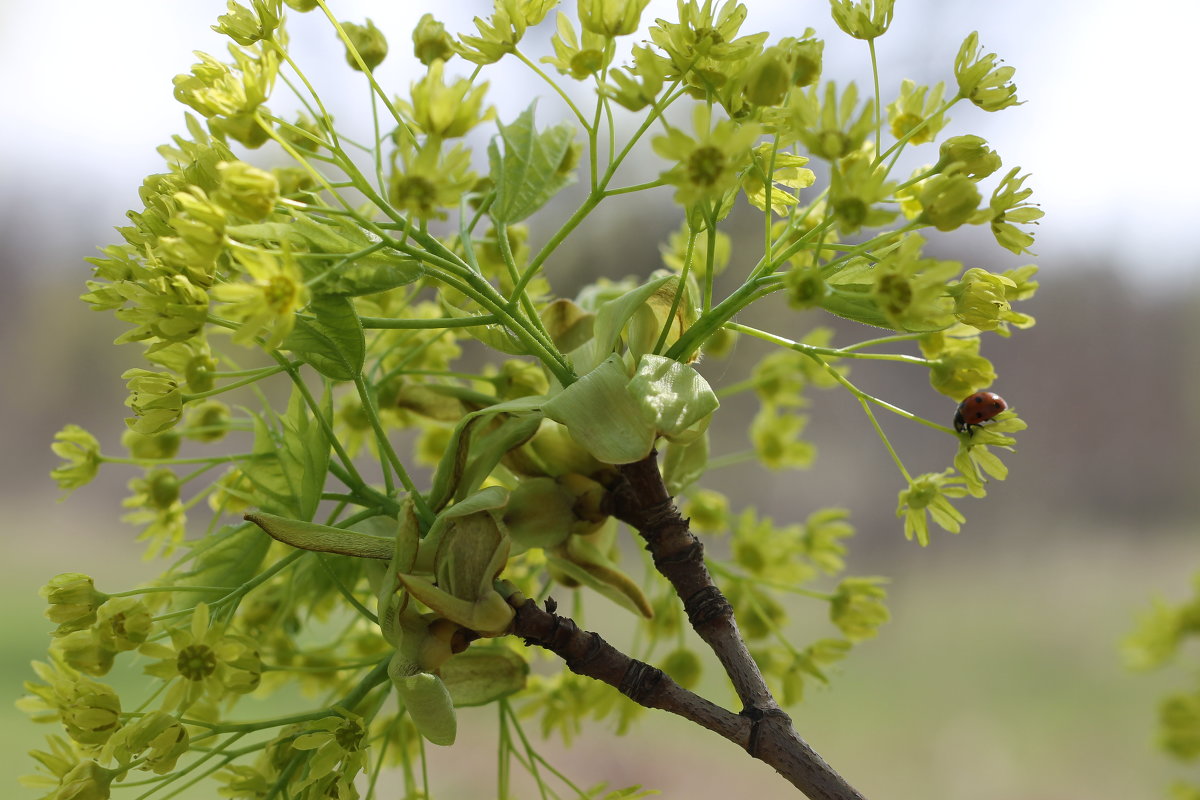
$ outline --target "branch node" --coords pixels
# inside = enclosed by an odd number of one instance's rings
[[[698,590],[687,598],[684,603],[684,609],[693,628],[697,628],[716,618],[732,615],[732,606],[716,586],[710,585]]]
[[[618,687],[620,692],[641,705],[648,705],[648,701],[664,674],[661,670],[632,658],[629,665]]]
[[[752,757],[759,758],[758,748],[764,724],[770,716],[782,720],[784,725],[791,726],[791,719],[789,715],[777,706],[768,708],[746,707],[739,714],[752,720],[748,740],[745,746],[746,750]]]

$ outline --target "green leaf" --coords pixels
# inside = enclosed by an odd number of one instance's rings
[[[473,492],[509,450],[519,446],[536,432],[537,424],[533,422],[515,423],[505,436],[511,436],[511,442],[501,453],[498,449],[504,445],[504,437],[492,439],[480,449],[473,451],[472,438],[474,431],[483,427],[498,414],[509,413],[525,416],[537,411],[544,399],[540,397],[524,397],[490,406],[463,416],[455,428],[435,472],[428,497],[431,508],[437,511],[455,497],[460,498]],[[470,464],[470,480],[479,480],[473,488],[463,488]],[[483,471],[486,460],[494,456],[495,460]],[[533,418],[540,421],[542,415],[534,413]],[[485,460],[471,461],[472,457]],[[528,430],[522,429],[527,424]]]
[[[172,579],[172,583],[184,586],[202,586],[223,587],[233,590],[250,580],[256,574],[272,540],[254,525],[242,524],[236,527],[226,526],[203,539],[193,547],[191,554],[191,569]],[[197,593],[182,592],[175,595],[176,601],[173,606],[177,608],[189,607],[205,596]]]
[[[490,210],[491,217],[498,223],[515,223],[531,215],[574,179],[571,173],[562,169],[568,159],[574,136],[572,127],[564,123],[553,126],[539,133],[534,127],[534,103],[510,125],[498,124],[504,147],[502,153],[495,138],[489,146],[491,177],[496,187],[496,196]]]
[[[352,301],[345,297],[331,296],[316,296],[309,306],[316,318],[312,319],[298,315],[293,329],[281,346],[295,353],[319,372],[330,379],[342,381],[354,380],[361,372],[365,358],[365,335]]]
[[[414,725],[422,736],[433,744],[448,746],[455,742],[457,728],[453,702],[447,688],[440,678],[428,673],[420,672],[412,675],[392,675],[393,684]]]
[[[664,482],[670,494],[674,496],[680,494],[702,477],[707,468],[709,447],[707,431],[689,443],[667,442],[662,462],[662,470]]]
[[[247,514],[244,518],[259,527],[274,539],[304,550],[335,553],[363,558],[392,559],[396,549],[396,539],[282,517],[262,512]]]
[[[477,645],[452,657],[441,666],[439,673],[449,692],[455,707],[464,707],[484,705],[517,692],[524,688],[529,670],[528,664],[522,657],[507,647]]]
[[[601,462],[612,464],[632,463],[646,457],[652,448],[656,434],[656,427],[646,419],[639,404],[626,388],[629,381],[622,358],[614,354],[597,367],[544,403],[543,410],[547,417],[563,424],[576,442]]]
[[[297,216],[290,221],[233,226],[227,229],[228,236],[239,241],[255,243],[285,242],[313,253],[329,256],[317,259],[300,252],[295,253],[304,267],[306,278],[323,278],[311,287],[316,295],[356,296],[381,292],[414,282],[424,274],[419,262],[381,245],[380,241],[348,220],[319,221],[309,216]],[[341,256],[348,261],[338,266],[338,259],[332,256]]]
[[[705,422],[720,405],[717,397],[705,379],[692,367],[669,358],[646,353],[641,359],[636,373],[628,383],[627,390],[641,409],[644,418],[666,437],[691,441],[706,427]],[[696,433],[687,435],[697,428],[702,428]]]
[[[662,286],[675,279],[675,275],[667,275],[650,281],[602,305],[596,315],[593,328],[593,336],[590,342],[570,354],[577,371],[581,373],[590,372],[614,352],[624,327],[630,319]]]
[[[329,462],[330,443],[323,426],[310,416],[302,392],[294,388],[286,416],[280,417],[272,413],[278,424],[278,429],[272,429],[263,417],[254,414],[254,466],[244,472],[254,485],[260,508],[264,511],[292,519],[311,520],[319,502]],[[332,416],[328,393],[322,403],[322,413],[328,421]]]

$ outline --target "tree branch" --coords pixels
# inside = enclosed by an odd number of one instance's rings
[[[657,463],[657,453],[652,451],[644,460],[619,466],[619,480],[610,487],[604,510],[634,528],[643,537],[657,569],[671,583],[682,602],[693,629],[715,653],[731,681],[744,707],[738,716],[746,720],[749,726],[745,739],[730,737],[757,759],[764,760],[813,800],[863,800],[863,796],[854,789],[795,732],[790,718],[776,703],[738,628],[731,606],[714,582],[704,563],[702,543],[693,535],[666,488]]]
[[[625,655],[595,633],[581,630],[573,620],[555,614],[556,603],[548,599],[546,610],[540,609],[533,600],[514,601],[515,615],[510,632],[522,637],[526,644],[540,646],[558,655],[573,672],[608,684],[640,705],[670,712],[719,734],[743,748],[752,756],[770,765],[812,800],[865,800],[795,733],[789,717],[777,707],[763,714],[747,713],[735,714],[680,686],[659,669]]]

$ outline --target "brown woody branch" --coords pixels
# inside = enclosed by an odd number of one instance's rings
[[[769,764],[812,800],[865,800],[795,733],[789,717],[777,707],[765,714],[733,713],[680,686],[659,669],[625,655],[595,633],[582,630],[571,619],[555,615],[555,603],[548,601],[546,610],[540,609],[532,599],[515,604],[515,614],[511,630],[528,644],[540,646],[558,655],[573,672],[608,684],[642,706],[668,711],[712,731],[737,744],[754,757]]]
[[[713,581],[704,563],[702,543],[693,535],[666,488],[657,463],[657,454],[652,451],[646,459],[619,467],[620,479],[610,487],[606,511],[637,530],[644,540],[658,570],[672,584],[695,631],[715,653],[729,677],[744,707],[739,715],[750,725],[744,738],[727,737],[773,767],[813,800],[864,800],[862,796],[797,735],[788,716],[777,704],[741,635],[729,603]]]

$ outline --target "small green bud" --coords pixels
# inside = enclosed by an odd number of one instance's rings
[[[361,71],[364,64],[368,70],[373,70],[385,59],[388,49],[386,38],[369,18],[364,26],[349,22],[342,21],[341,25],[349,41],[346,50],[346,60],[353,69]]]
[[[793,70],[790,64],[790,54],[779,45],[767,49],[753,58],[745,70],[745,84],[742,90],[747,101],[758,106],[775,106],[782,102],[786,94],[793,84]]]
[[[792,309],[801,310],[819,306],[830,292],[829,288],[818,267],[814,266],[792,267],[784,276],[784,283],[787,294],[787,302]]]
[[[129,452],[132,457],[139,459],[161,459],[174,457],[178,451],[183,437],[176,431],[170,430],[154,435],[146,435],[127,428],[123,433],[121,438],[122,444]]]
[[[240,161],[219,163],[218,167],[221,183],[217,199],[226,210],[254,222],[261,221],[272,212],[279,197],[279,183],[271,172],[259,169]]]
[[[83,745],[100,745],[106,743],[120,725],[121,704],[118,694],[108,685],[82,678],[72,682],[70,698],[66,698],[60,713],[63,725],[71,739]]]
[[[582,29],[611,38],[631,34],[637,30],[641,15],[648,4],[650,0],[578,0],[578,13]]]
[[[946,139],[940,147],[938,163],[934,169],[943,169],[952,164],[959,164],[960,172],[976,180],[980,180],[993,174],[1002,164],[1000,156],[989,148],[983,138],[972,135],[961,135]]]
[[[80,573],[64,573],[56,576],[39,590],[39,594],[48,602],[49,606],[44,613],[46,617],[59,626],[54,635],[61,636],[90,627],[96,620],[96,610],[109,596],[95,590],[92,578]]]
[[[153,627],[152,615],[142,600],[134,597],[112,597],[101,604],[96,613],[96,627],[99,639],[106,648],[121,652],[135,649],[145,642]]]
[[[852,643],[875,637],[878,627],[890,620],[890,614],[884,602],[887,593],[879,584],[882,579],[876,578],[846,578],[838,586],[831,601],[830,619]]]
[[[712,358],[721,359],[728,357],[733,351],[739,338],[739,333],[724,326],[715,331],[703,344],[703,354]]]
[[[126,764],[138,758],[144,758],[143,767],[161,775],[173,770],[177,761],[189,748],[190,738],[186,728],[173,716],[161,711],[155,711],[125,726],[111,740],[105,752],[111,752],[119,764]]]
[[[698,656],[691,650],[684,648],[678,648],[670,653],[663,659],[661,669],[684,689],[690,689],[696,686],[703,672],[702,664]]]
[[[957,401],[992,384],[997,377],[991,362],[978,354],[980,343],[975,337],[968,339],[955,339],[949,338],[945,341],[943,351],[930,362],[930,381],[933,388]]]
[[[425,66],[429,66],[436,61],[448,61],[454,54],[453,41],[442,23],[436,20],[432,14],[426,13],[421,17],[413,32],[414,54]]]
[[[977,211],[982,198],[974,181],[966,175],[956,172],[936,174],[923,183],[919,196],[919,202],[924,210],[918,220],[931,225],[942,232],[954,230],[969,222]]]
[[[175,425],[182,415],[182,393],[175,378],[168,374],[136,368],[122,374],[130,394],[125,403],[134,411],[135,416],[126,418],[127,425],[138,433],[155,434],[168,429]]]
[[[104,676],[112,667],[116,651],[106,646],[92,629],[83,629],[74,631],[54,640],[51,652],[62,657],[66,664],[83,673],[94,676]]]
[[[188,437],[201,442],[212,442],[220,440],[228,432],[231,415],[229,407],[220,401],[210,400],[194,408],[189,415],[188,427],[185,432]]]
[[[77,800],[107,800],[110,796],[110,785],[117,776],[123,774],[122,770],[103,768],[95,760],[87,759],[79,762],[63,775],[58,788],[49,797]]]
[[[703,489],[696,491],[690,495],[683,509],[684,513],[689,519],[690,527],[698,531],[710,533],[722,532],[728,528],[729,509],[728,500],[725,495],[713,490]]]

